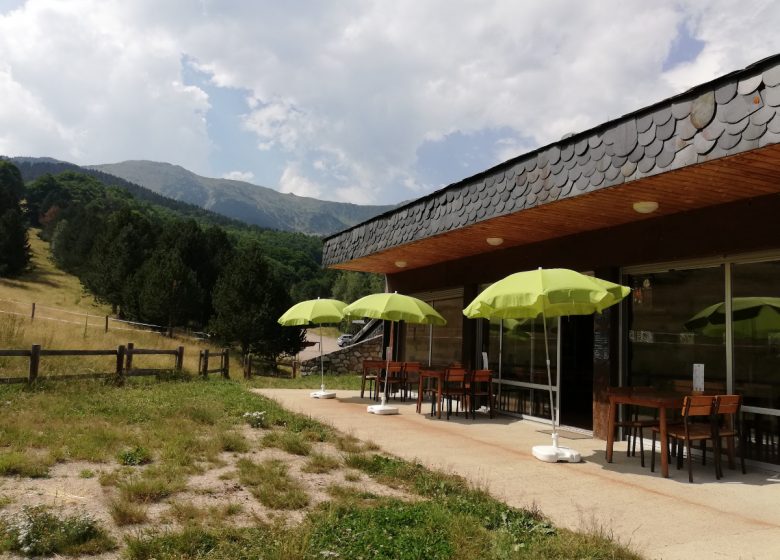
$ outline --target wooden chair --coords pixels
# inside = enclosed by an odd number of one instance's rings
[[[689,482],[693,483],[691,441],[700,441],[703,455],[703,464],[706,464],[706,441],[712,438],[714,446],[716,437],[715,433],[714,416],[715,398],[711,396],[700,396],[685,396],[681,412],[682,425],[672,425],[667,428],[667,442],[661,442],[661,445],[667,445],[671,442],[678,445],[677,454],[677,469],[681,468],[683,459],[681,445],[685,443],[688,460]],[[651,461],[651,471],[654,472],[655,460],[655,447],[656,435],[661,432],[659,427],[653,427]],[[715,462],[716,478],[720,478],[717,458]],[[691,420],[698,418],[705,418],[706,422],[697,423]]]
[[[404,381],[402,389],[404,392],[406,398],[410,398],[410,394],[412,389],[418,390],[417,389],[419,385],[419,381],[421,366],[420,362],[404,362]]]
[[[465,403],[470,390],[469,388],[470,378],[469,372],[465,369],[460,367],[450,367],[445,370],[444,381],[442,392],[442,398],[447,401],[447,412],[446,416],[448,421],[452,410],[452,401],[457,400],[458,404],[456,410],[456,416],[462,405],[466,415],[468,414]]]
[[[487,405],[489,417],[493,418],[494,397],[492,379],[492,370],[478,370],[473,372],[470,382],[470,390],[468,395],[469,404],[469,408],[472,414],[472,419],[476,418],[476,409],[477,405],[481,399],[487,401]]]
[[[650,418],[640,417],[640,407],[627,405],[624,405],[624,418],[615,422],[615,426],[625,428],[627,435],[627,457],[636,456],[636,444],[638,438],[640,449],[640,463],[643,468],[645,465],[643,444],[645,428],[653,428],[658,426],[658,421],[656,417]],[[606,390],[608,394],[622,394],[642,392],[650,392],[654,390],[652,387],[646,386],[644,387],[610,387]]]
[[[382,370],[385,366],[385,362],[381,360],[364,360],[362,366],[362,371],[360,397],[363,398],[367,383],[369,387],[369,398],[373,398],[376,399],[376,395],[378,392],[378,378]]]
[[[744,458],[745,452],[741,431],[741,420],[740,413],[742,401],[741,395],[716,395],[714,407],[715,424],[715,446],[716,468],[719,473],[719,477],[723,476],[721,463],[722,451],[722,439],[727,437],[727,447],[729,466],[731,470],[735,469],[735,438],[738,443],[742,473],[746,474],[745,462]]]
[[[380,392],[384,392],[384,383],[386,379],[388,385],[387,392],[393,395],[397,392],[401,393],[401,397],[404,401],[403,387],[405,382],[404,371],[404,362],[389,362],[389,364],[383,364],[383,367],[387,370],[381,378],[380,387]]]

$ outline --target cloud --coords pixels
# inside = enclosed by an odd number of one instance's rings
[[[279,182],[279,190],[284,193],[291,193],[299,196],[306,197],[319,198],[322,193],[322,188],[318,185],[300,173],[296,165],[288,165],[285,169]]]
[[[254,173],[250,171],[241,171],[236,170],[228,172],[222,175],[222,178],[232,180],[238,181],[251,182],[254,177]]]
[[[187,84],[181,73],[184,59],[218,87],[247,92],[245,110],[234,119],[242,134],[250,133],[260,160],[277,162],[279,191],[337,199],[394,202],[464,177],[464,158],[475,152],[484,158],[484,167],[642,107],[780,50],[780,7],[769,1],[700,3],[693,0],[575,2],[556,0],[540,3],[499,0],[398,0],[394,2],[346,0],[336,3],[224,2],[84,0],[28,0],[23,6],[0,17],[0,151],[11,154],[49,155],[86,163],[142,158],[170,161],[207,174],[210,159],[232,150],[212,145],[209,130],[212,102],[202,89]],[[455,134],[486,143],[483,130],[507,130],[506,141],[483,145],[477,150],[453,152],[434,178],[421,171],[419,148],[427,142],[444,142]],[[704,46],[694,59],[674,63],[674,43],[682,27]],[[251,169],[250,163],[231,162],[222,169]]]

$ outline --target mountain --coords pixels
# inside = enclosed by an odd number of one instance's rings
[[[135,198],[170,210],[183,217],[206,221],[210,223],[225,226],[242,226],[244,223],[204,209],[198,206],[166,197],[144,187],[98,170],[80,166],[67,162],[47,157],[10,157],[0,156],[0,159],[5,159],[13,163],[19,168],[25,183],[31,182],[46,174],[56,175],[68,171],[78,172],[93,177],[105,185],[119,188],[129,193]]]
[[[269,228],[323,235],[336,232],[389,210],[395,206],[363,206],[352,204],[326,201],[282,193],[272,189],[240,181],[202,177],[179,166],[159,162],[145,161],[127,161],[119,163],[89,166],[88,168],[112,175],[147,188],[163,196],[186,202],[247,223]]]

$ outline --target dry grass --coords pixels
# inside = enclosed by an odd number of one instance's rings
[[[132,341],[136,348],[175,350],[179,346],[185,346],[184,369],[193,373],[197,370],[199,350],[209,348],[213,353],[218,349],[203,342],[189,339],[171,339],[161,335],[124,325],[120,331],[113,322],[109,331],[105,333],[105,316],[111,313],[110,307],[99,303],[84,289],[77,278],[58,269],[49,259],[49,244],[38,238],[36,230],[31,230],[30,237],[33,258],[31,270],[19,277],[12,279],[0,278],[0,349],[28,349],[33,344],[39,344],[46,349],[68,349],[109,350]],[[44,357],[41,361],[40,377],[69,373],[107,373],[115,371],[115,358],[111,356],[99,357]],[[26,376],[29,366],[29,359],[22,357],[0,358],[0,377]],[[174,356],[135,356],[134,367],[147,368],[173,368]],[[30,320],[32,302],[36,302],[36,320]],[[231,371],[240,372],[240,364],[231,360]]]

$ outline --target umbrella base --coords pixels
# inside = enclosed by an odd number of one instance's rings
[[[399,408],[395,407],[385,404],[381,404],[377,405],[372,405],[367,407],[367,412],[379,415],[390,415],[399,414]]]
[[[310,393],[310,398],[327,399],[332,399],[337,397],[335,391],[330,391],[321,390]]]
[[[576,463],[581,461],[581,454],[576,450],[566,447],[558,447],[550,445],[539,445],[532,448],[532,454],[538,459],[544,462],[554,463],[559,461]]]

